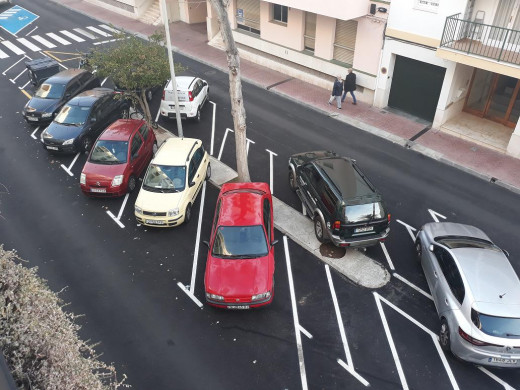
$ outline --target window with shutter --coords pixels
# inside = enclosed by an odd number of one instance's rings
[[[252,32],[256,34],[260,34],[260,0],[237,0],[237,13],[236,17],[237,21],[237,27],[244,30]]]
[[[315,48],[316,21],[316,14],[312,13],[306,12],[305,19],[304,43],[304,49],[314,52]]]
[[[353,61],[355,46],[357,30],[357,21],[351,20],[346,21],[340,20],[336,20],[336,27],[334,47],[333,59],[347,64],[352,65]]]

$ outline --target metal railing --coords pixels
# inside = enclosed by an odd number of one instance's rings
[[[477,55],[497,61],[518,65],[520,65],[520,31],[461,19],[459,13],[446,18],[445,25],[440,45],[440,47],[448,48],[473,55]]]

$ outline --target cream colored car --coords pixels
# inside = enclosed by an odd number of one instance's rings
[[[161,227],[171,227],[179,225],[190,220],[192,206],[205,180],[211,177],[211,168],[208,155],[203,146],[201,140],[189,138],[171,138],[163,143],[148,168],[135,204],[135,215],[138,222],[143,225]]]

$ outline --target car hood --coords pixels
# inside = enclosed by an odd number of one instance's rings
[[[205,282],[207,291],[226,297],[248,297],[257,294],[263,293],[270,290],[273,275],[269,275],[269,261],[268,256],[252,259],[227,259],[217,258],[209,255],[206,269]]]
[[[186,191],[181,192],[169,193],[152,192],[141,188],[141,189],[135,203],[136,206],[142,208],[143,210],[157,212],[167,212],[167,211],[178,207],[182,199],[185,195]]]
[[[104,164],[98,164],[87,161],[84,167],[82,173],[86,174],[86,179],[92,181],[111,181],[115,176],[124,174],[127,163],[110,165]]]
[[[27,106],[28,109],[29,107],[33,108],[35,112],[54,112],[59,104],[60,100],[58,99],[46,99],[34,97],[32,97]]]
[[[60,140],[67,140],[73,138],[75,138],[80,135],[83,129],[83,126],[76,126],[66,125],[60,124],[56,122],[51,122],[51,124],[46,128],[45,132],[50,135],[51,135],[53,139]]]
[[[309,152],[294,154],[290,157],[290,161],[297,166],[301,165],[313,160],[326,157],[339,157],[336,153],[329,151],[313,151]]]

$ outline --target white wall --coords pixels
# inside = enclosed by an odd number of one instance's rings
[[[292,7],[297,9],[322,15],[337,19],[348,20],[369,14],[370,0],[327,0],[323,1],[315,0],[275,0],[270,2],[285,6]]]

